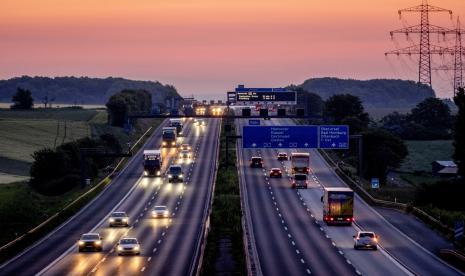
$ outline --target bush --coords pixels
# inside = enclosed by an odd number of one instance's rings
[[[433,183],[434,184],[423,184],[418,187],[415,193],[415,202],[417,205],[424,206],[430,205],[438,208],[445,209],[453,211],[465,211],[465,206],[463,203],[463,196],[465,193],[465,182],[462,178],[462,180],[445,180]]]

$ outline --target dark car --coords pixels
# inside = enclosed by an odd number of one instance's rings
[[[278,152],[277,159],[279,161],[286,161],[288,160],[288,156],[287,153],[281,152],[279,154]]]
[[[255,168],[262,168],[263,166],[263,161],[261,157],[252,157],[250,161],[250,167]]]
[[[280,168],[273,168],[270,170],[269,177],[271,178],[275,177],[278,178],[282,178],[282,172]]]
[[[102,243],[102,239],[98,233],[87,233],[82,235],[78,242],[78,251],[80,252],[88,250],[97,251],[102,251],[103,248]]]
[[[168,175],[168,181],[169,183],[174,182],[183,182],[183,178],[182,167],[178,165],[171,165],[168,170],[167,177]]]

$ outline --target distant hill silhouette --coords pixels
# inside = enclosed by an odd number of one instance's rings
[[[138,81],[121,78],[114,78],[110,77],[104,79],[100,78],[76,77],[58,77],[54,78],[44,77],[34,77],[25,76],[4,80],[0,80],[0,102],[11,102],[12,95],[15,93],[18,87],[30,90],[34,99],[35,105],[40,104],[42,100],[47,94],[51,98],[55,98],[55,103],[100,104],[105,104],[110,96],[125,89],[144,89],[151,93],[153,102],[164,103],[165,97],[180,97],[173,85],[164,85],[159,82],[147,81]]]
[[[362,100],[365,107],[402,108],[414,106],[426,98],[435,96],[433,89],[425,85],[419,87],[416,82],[411,81],[387,79],[359,80],[331,78],[314,78],[306,80],[301,86],[306,90],[318,94],[325,100],[335,94],[351,94],[357,96]]]

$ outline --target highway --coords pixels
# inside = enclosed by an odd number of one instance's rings
[[[209,119],[206,126],[194,126],[191,120],[187,120],[184,129],[184,142],[192,145],[194,156],[191,162],[186,161],[182,162],[185,179],[184,183],[169,183],[165,177],[157,178],[143,177],[141,150],[129,161],[126,167],[101,194],[77,214],[51,234],[15,258],[0,267],[0,275],[118,275],[136,275],[140,274],[157,275],[188,275],[196,272],[203,226],[205,222],[212,191],[217,159],[220,121],[216,119]],[[97,232],[103,236],[103,251],[78,253],[76,243],[82,233]],[[141,254],[137,256],[118,256],[115,250],[118,241],[122,236],[137,237],[141,245]],[[125,211],[129,214],[131,227],[127,228],[108,227],[108,216],[113,211]],[[151,209],[157,205],[167,205],[172,217],[164,219],[151,219]],[[159,148],[161,144],[161,126],[153,134],[143,148],[148,149]],[[163,166],[165,170],[170,164],[179,162],[174,149],[167,149],[162,152],[164,157]]]
[[[241,189],[246,189],[248,205],[246,212],[251,216],[252,225],[247,225],[253,234],[261,272],[265,275],[290,273],[294,275],[304,274],[310,272],[317,275],[344,275],[356,273],[366,275],[461,275],[458,271],[444,263],[431,253],[416,243],[393,226],[357,195],[355,203],[355,215],[356,223],[351,227],[327,226],[322,220],[322,204],[320,200],[323,186],[332,187],[344,187],[345,185],[316,150],[310,150],[311,160],[309,189],[291,190],[289,175],[280,179],[268,179],[265,175],[273,166],[286,170],[290,165],[290,161],[281,162],[276,160],[277,149],[247,150],[240,154],[242,177]],[[353,236],[360,229],[374,231],[381,236],[380,249],[376,251],[353,250]],[[262,156],[266,170],[248,168],[248,161],[252,155]],[[294,125],[293,121],[284,119],[260,122],[264,125]],[[246,124],[247,120],[236,120],[239,126]],[[286,152],[309,151],[302,149],[286,150]],[[278,264],[273,260],[281,260]]]

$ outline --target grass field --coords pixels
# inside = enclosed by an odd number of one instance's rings
[[[65,142],[71,141],[91,135],[91,126],[90,122],[101,113],[106,113],[105,111],[70,109],[42,109],[26,111],[5,110],[0,110],[0,173],[2,173],[2,177],[0,177],[0,183],[8,183],[18,178],[14,176],[28,176],[30,164],[33,160],[31,155],[36,151],[45,147],[53,148]]]
[[[409,154],[399,170],[406,172],[431,172],[431,162],[438,160],[451,160],[454,148],[453,147],[452,140],[437,140],[433,141],[405,141],[409,151]]]

